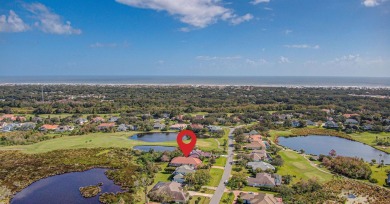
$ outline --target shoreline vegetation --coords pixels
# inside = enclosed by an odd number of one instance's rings
[[[100,185],[101,186],[104,184],[100,183],[96,185],[93,185],[84,187],[80,187],[79,190],[81,194],[84,198],[89,198],[97,196],[101,191]]]

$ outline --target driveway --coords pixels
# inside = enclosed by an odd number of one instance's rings
[[[233,153],[233,147],[231,147],[231,144],[233,144],[233,136],[232,134],[234,130],[234,128],[231,128],[229,133],[228,148],[228,155],[226,164],[224,168],[224,173],[216,190],[214,194],[211,199],[210,204],[219,204],[223,194],[225,190],[225,186],[224,182],[230,178],[231,171],[232,169],[232,165],[229,163],[233,161],[232,151]]]

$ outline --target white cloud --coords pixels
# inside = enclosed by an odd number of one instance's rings
[[[248,59],[250,58],[246,59],[245,61],[247,64],[255,66],[256,65],[263,65],[270,64],[268,61],[262,58],[256,60],[252,59]]]
[[[269,0],[254,0],[250,2],[251,4],[256,5],[262,3],[268,3],[271,1]]]
[[[386,1],[387,0],[363,0],[362,4],[367,7],[373,7],[377,6]]]
[[[23,20],[12,10],[9,11],[9,16],[3,15],[0,16],[0,32],[23,32],[28,30],[29,28],[29,26],[23,22]]]
[[[231,21],[232,24],[235,25],[239,24],[246,21],[251,21],[249,20],[253,19],[253,15],[249,14],[246,14],[246,15],[239,17],[233,18]]]
[[[348,54],[350,55],[345,55],[341,57],[335,58],[335,59],[330,61],[330,63],[339,64],[352,63],[356,63],[360,61],[361,61],[360,55],[358,54]]]
[[[292,30],[287,29],[283,32],[287,35],[293,32]]]
[[[212,56],[197,56],[196,59],[199,60],[206,61],[221,60],[235,60],[242,59],[242,57],[240,56],[228,56],[224,57]]]
[[[110,48],[114,48],[118,46],[116,43],[103,43],[97,42],[90,45],[91,48],[106,48],[106,47]]]
[[[283,64],[287,63],[291,63],[291,62],[287,57],[281,56],[279,60],[279,63]]]
[[[67,21],[64,23],[59,15],[53,12],[48,8],[44,5],[40,3],[34,3],[30,4],[25,4],[24,7],[29,11],[35,15],[35,17],[40,21],[33,24],[37,27],[44,32],[48,33],[57,34],[63,34],[67,35],[76,34],[81,34],[82,31],[80,29],[76,29],[71,26],[71,22]]]
[[[287,48],[291,48],[306,49],[319,49],[320,47],[319,45],[315,45],[299,44],[294,44],[292,45],[285,45],[283,46]]]
[[[176,17],[182,22],[188,24],[197,28],[204,28],[220,20],[230,21],[234,25],[247,21],[254,17],[250,18],[251,14],[247,14],[241,17],[235,14],[233,10],[226,8],[221,5],[221,0],[116,0],[116,2],[124,4],[130,6],[140,8],[157,10],[158,11],[165,11],[172,15]],[[181,29],[185,32],[188,32],[190,30],[187,28]]]

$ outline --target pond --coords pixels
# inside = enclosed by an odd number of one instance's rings
[[[104,173],[107,169],[97,168],[82,172],[65,173],[67,174],[58,175],[42,179],[32,184],[15,195],[15,196],[11,201],[12,204],[24,204],[47,203],[55,203],[59,204],[78,203],[82,204],[99,203],[99,195],[91,198],[83,198],[79,190],[79,187],[83,187],[91,185],[95,185],[101,182],[103,183],[101,193],[108,192],[117,192],[121,191],[120,186],[114,184],[113,181],[108,179]]]
[[[138,140],[146,142],[161,142],[172,141],[176,141],[176,140],[178,133],[170,132],[161,132],[157,133],[146,133],[136,134],[132,136],[129,137],[129,139]],[[184,140],[187,137],[183,137]]]
[[[278,137],[279,144],[294,150],[298,151],[302,149],[306,151],[304,153],[317,155],[321,154],[328,155],[333,148],[336,151],[337,155],[362,158],[366,161],[370,162],[374,158],[377,162],[383,159],[385,164],[390,164],[390,154],[380,151],[368,145],[358,142],[349,140],[342,138],[331,136],[321,136],[309,135],[311,136],[291,137]],[[382,157],[379,156],[382,155]]]
[[[153,149],[155,151],[160,152],[169,151],[173,151],[177,148],[176,147],[168,146],[134,146],[133,149],[138,150],[139,150],[147,152],[151,149]]]

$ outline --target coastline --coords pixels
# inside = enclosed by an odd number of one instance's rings
[[[167,83],[153,83],[149,84],[145,83],[68,83],[70,82],[64,83],[60,82],[56,83],[51,83],[43,82],[41,83],[0,83],[0,86],[64,86],[62,85],[69,86],[86,86],[109,87],[217,87],[221,88],[228,87],[248,87],[271,88],[293,88],[297,89],[308,88],[336,89],[386,89],[390,90],[390,86],[374,86],[342,85],[290,85],[276,84],[272,85],[266,84],[262,85],[244,84],[189,84],[171,83],[173,84]]]

